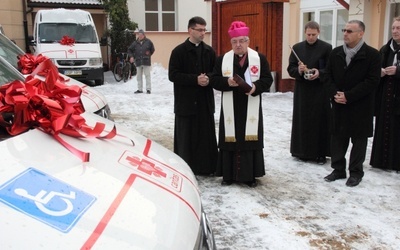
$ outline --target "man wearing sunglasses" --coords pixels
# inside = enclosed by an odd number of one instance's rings
[[[332,173],[325,177],[326,181],[330,182],[347,177],[346,172],[346,154],[350,140],[352,144],[349,161],[349,177],[345,185],[352,187],[356,186],[360,183],[364,175],[363,168],[363,163],[365,159],[368,137],[372,137],[373,133],[373,124],[374,98],[375,90],[379,83],[381,71],[381,56],[377,50],[369,46],[364,42],[363,37],[365,30],[365,26],[363,22],[358,20],[352,20],[348,22],[343,30],[344,45],[337,47],[331,52],[325,72],[326,76],[326,84],[328,96],[331,98],[331,134],[331,167],[334,169]]]

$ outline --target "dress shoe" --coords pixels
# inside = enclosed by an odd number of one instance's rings
[[[143,91],[138,90],[134,92],[136,94],[143,93]]]
[[[298,160],[302,162],[306,162],[310,159],[307,158],[299,157]]]
[[[258,184],[256,180],[252,180],[254,181],[245,182],[245,184],[249,185],[248,186],[253,188],[257,186]]]
[[[350,176],[347,181],[346,184],[346,186],[352,187],[356,186],[361,182],[362,178],[353,176]]]
[[[330,182],[340,179],[344,179],[346,178],[346,174],[344,173],[340,173],[333,171],[333,172],[325,177],[324,178],[325,181]]]
[[[222,180],[221,185],[224,186],[228,186],[232,184],[234,182],[232,181]]]
[[[151,94],[151,91],[149,90],[147,90],[147,94]]]
[[[320,165],[324,165],[326,162],[326,157],[322,156],[323,157],[317,157],[316,159],[316,163]]]

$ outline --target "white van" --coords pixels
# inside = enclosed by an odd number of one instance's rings
[[[18,57],[26,53],[14,43],[10,39],[3,34],[5,33],[0,33],[0,58],[2,58],[7,62],[0,62],[0,86],[7,83],[6,79],[11,79],[24,81],[25,77],[16,69],[19,69],[18,62],[19,61]],[[77,85],[82,88],[82,92],[81,99],[83,103],[84,107],[86,111],[92,112],[108,119],[112,119],[111,115],[111,111],[108,105],[108,103],[104,95],[99,92],[93,88],[82,83],[74,79],[61,74],[59,75],[63,77],[67,85]],[[12,66],[15,70],[8,69]]]
[[[90,13],[82,10],[69,10],[61,8],[59,9],[39,10],[36,15],[33,31],[33,40],[31,44],[33,47],[35,55],[41,54],[52,59],[54,63],[58,68],[60,73],[69,76],[78,80],[94,80],[96,85],[104,85],[103,63],[99,41],[94,22]],[[63,43],[63,41],[69,41],[69,43]]]

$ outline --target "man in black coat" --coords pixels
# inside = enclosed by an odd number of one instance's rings
[[[296,79],[295,84],[293,102],[293,112],[290,151],[293,157],[296,157],[303,161],[315,161],[319,164],[326,164],[326,156],[330,156],[330,143],[328,127],[329,113],[329,101],[325,94],[322,80],[327,62],[332,48],[330,44],[319,39],[320,28],[318,23],[314,21],[310,21],[305,25],[304,32],[306,37],[305,41],[298,43],[293,46],[293,50],[289,58],[289,64],[287,70],[290,76]],[[307,70],[313,73],[308,75]],[[301,61],[297,60],[297,55]]]
[[[373,129],[374,96],[375,90],[379,83],[381,70],[381,56],[377,50],[369,46],[363,41],[363,37],[365,29],[364,23],[358,20],[353,20],[348,22],[343,30],[345,45],[337,47],[331,52],[325,73],[328,95],[331,99],[332,110],[331,167],[335,170],[324,179],[329,182],[346,178],[346,160],[345,156],[351,139],[352,145],[349,162],[349,168],[350,176],[345,184],[348,186],[357,186],[361,181],[364,175],[363,168],[363,163],[365,160],[368,137],[372,137]]]
[[[216,58],[215,51],[208,45],[203,42],[204,37],[206,30],[206,21],[200,17],[194,17],[189,20],[188,27],[189,38],[183,43],[174,48],[171,54],[169,64],[169,80],[174,83],[174,110],[175,116],[174,139],[174,152],[184,159],[188,164],[196,175],[207,175],[214,174],[216,168],[218,151],[217,146],[214,116],[215,106],[213,89],[209,84],[208,74],[212,72]]]

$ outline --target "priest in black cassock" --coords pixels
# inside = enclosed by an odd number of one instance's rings
[[[304,29],[306,40],[294,45],[289,58],[289,64],[287,70],[290,76],[295,78],[292,125],[290,151],[293,157],[297,157],[299,160],[316,162],[323,165],[326,161],[326,156],[330,156],[330,138],[328,126],[329,122],[329,99],[325,93],[322,79],[324,74],[324,69],[333,46],[318,38],[320,31],[319,24],[314,21],[311,21],[306,24]]]
[[[400,171],[400,17],[396,17],[392,24],[392,37],[387,44],[382,47],[380,51],[382,56],[381,79],[377,92],[375,103],[376,103],[375,108],[375,129],[370,164],[372,167],[384,169]]]
[[[216,57],[215,52],[210,46],[203,42],[206,31],[206,22],[202,17],[196,16],[189,20],[188,25],[188,29],[189,37],[182,43],[172,50],[169,63],[169,80],[174,83],[174,111],[175,115],[174,138],[174,152],[186,161],[191,168],[195,175],[214,175],[216,167],[218,150],[216,136],[214,116],[215,109],[214,92],[210,84],[208,75],[212,72]]]
[[[238,21],[234,21],[231,25],[228,31],[231,40],[232,50],[217,58],[213,72],[210,78],[210,84],[217,90],[221,91],[221,109],[219,125],[219,139],[218,143],[219,149],[217,169],[216,175],[223,177],[221,185],[229,185],[235,182],[244,183],[254,188],[257,184],[256,178],[265,175],[265,169],[263,149],[263,119],[261,93],[268,91],[273,81],[268,62],[265,56],[249,48],[249,29],[244,22]],[[249,91],[238,84],[233,78],[236,74],[242,78],[244,83],[250,86]]]

